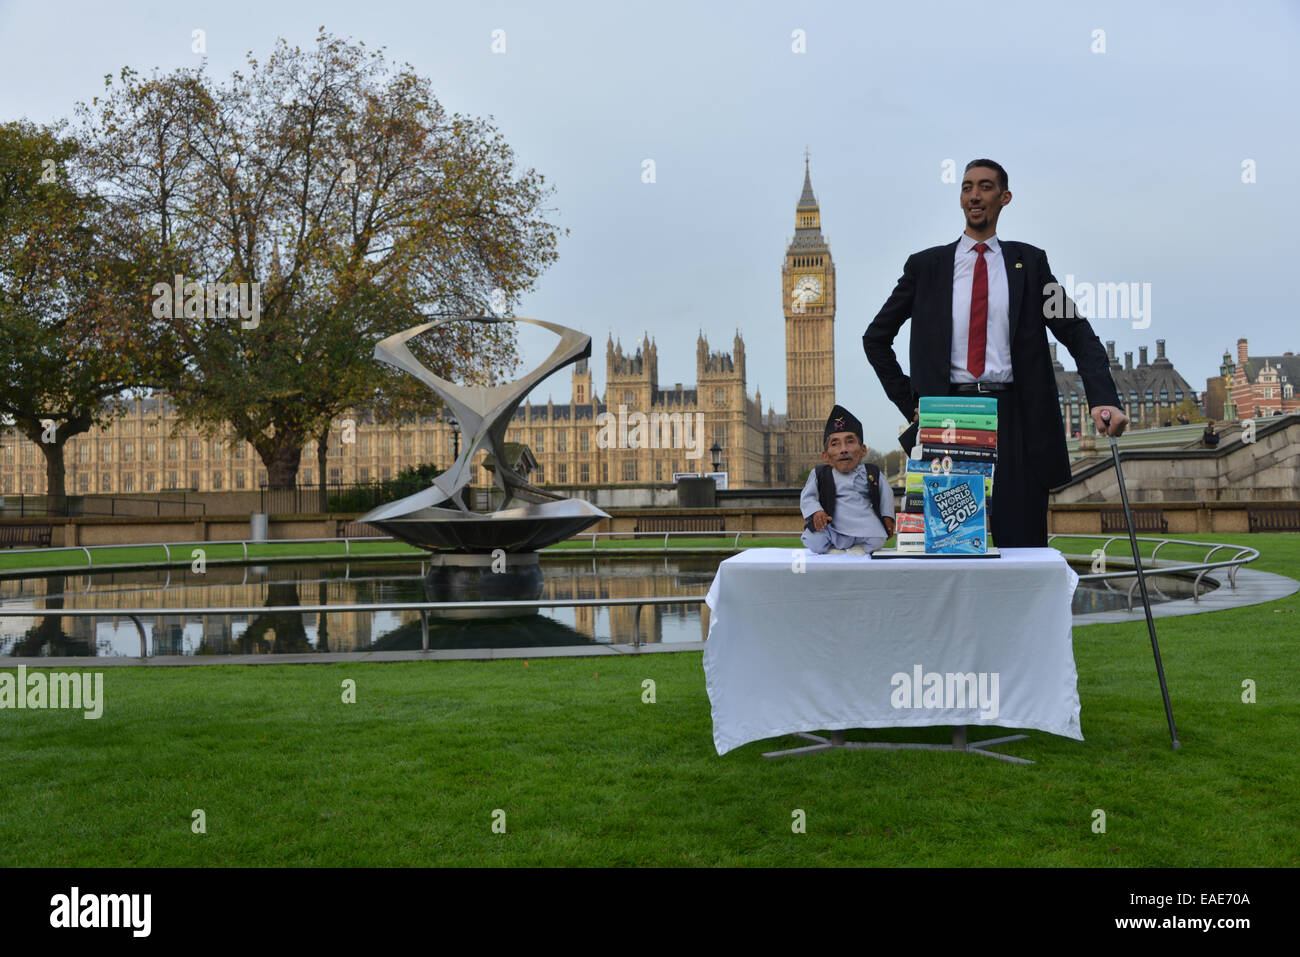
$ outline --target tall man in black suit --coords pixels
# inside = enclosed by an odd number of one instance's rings
[[[1127,424],[1100,340],[1057,285],[1043,250],[1024,243],[998,240],[996,222],[1011,198],[1005,169],[990,159],[976,159],[967,165],[959,196],[967,227],[958,241],[910,255],[896,287],[863,336],[864,350],[886,393],[907,420],[916,421],[919,396],[985,394],[997,398],[998,453],[991,535],[999,547],[1046,547],[1048,490],[1069,482],[1071,472],[1045,328],[1049,328],[1075,359],[1098,434],[1119,436]],[[892,346],[901,325],[911,317],[910,376],[902,372]],[[899,439],[910,451],[917,431],[913,427]]]

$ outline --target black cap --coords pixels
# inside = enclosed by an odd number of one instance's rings
[[[863,443],[863,432],[861,422],[843,407],[837,404],[833,408],[829,416],[824,429],[823,441],[825,445],[831,434],[839,432],[852,432],[858,439],[859,443]]]

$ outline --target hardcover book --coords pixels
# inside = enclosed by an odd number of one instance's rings
[[[972,446],[933,444],[921,444],[922,456],[926,460],[935,457],[949,456],[955,460],[996,462],[998,454],[996,448],[979,448]]]
[[[985,415],[996,415],[997,407],[997,398],[982,396],[924,396],[919,399],[918,410],[921,415],[929,413],[947,413]]]
[[[924,477],[925,513],[925,549],[927,553],[944,554],[984,554],[987,549],[987,532],[985,508],[985,483],[978,475],[939,474]]]
[[[919,433],[919,440],[922,445],[929,444],[947,444],[970,445],[981,448],[996,448],[997,442],[997,430],[921,428]]]
[[[921,413],[919,417],[919,424],[922,429],[934,428],[945,429],[965,429],[988,430],[996,432],[997,428],[997,415],[973,415],[957,413]]]

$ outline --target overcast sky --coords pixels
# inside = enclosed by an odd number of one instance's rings
[[[988,155],[1007,167],[1014,199],[1000,219],[999,236],[1044,247],[1058,280],[1150,284],[1150,317],[1096,319],[1093,327],[1121,353],[1165,338],[1170,359],[1199,392],[1237,336],[1247,336],[1256,355],[1300,350],[1293,286],[1300,199],[1293,177],[1299,168],[1300,2],[1052,3],[597,2],[349,2],[91,3],[0,0],[0,120],[54,121],[101,90],[105,73],[198,65],[190,32],[204,29],[210,71],[223,79],[252,51],[263,60],[279,36],[308,48],[319,25],[415,66],[449,110],[491,118],[525,167],[535,168],[556,186],[554,222],[571,231],[519,314],[577,326],[594,336],[596,387],[604,389],[604,343],[610,331],[628,349],[647,329],[659,345],[661,385],[695,382],[695,337],[702,329],[714,349],[729,349],[737,327],[746,339],[749,389],[783,413],[786,403],[780,269],[802,181],[805,144],[837,273],[836,360],[838,400],[864,420],[868,444],[890,450],[900,421],[863,356],[860,336],[891,290],[909,253],[956,239],[962,228],[956,184],[943,181],[944,164]],[[563,374],[532,393],[568,401],[569,377]],[[551,341],[525,334],[525,366],[542,359]],[[493,30],[504,30],[506,53],[492,53]],[[641,182],[645,159],[655,162],[656,183]],[[906,326],[895,347],[906,368]]]

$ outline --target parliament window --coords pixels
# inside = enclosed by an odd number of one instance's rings
[[[580,466],[580,484],[590,484],[590,467],[588,463],[582,463]]]
[[[122,486],[121,490],[124,492],[130,493],[135,491],[135,474],[128,472],[122,476]]]
[[[633,390],[624,390],[623,395],[623,402],[630,405],[635,401],[635,395]]]
[[[242,470],[240,470],[235,473],[235,487],[241,490],[246,487],[246,473]]]
[[[558,483],[563,483],[567,482],[567,466],[563,462],[557,465],[556,475]]]
[[[579,450],[582,452],[588,452],[590,449],[590,433],[586,430],[579,431]]]
[[[113,492],[113,485],[111,473],[102,473],[101,477],[100,492]]]
[[[211,474],[211,488],[214,490],[223,490],[223,473],[219,471],[216,471]]]
[[[147,472],[145,475],[145,491],[154,491],[156,487],[156,474],[153,472]]]
[[[303,484],[310,486],[313,482],[313,469],[308,468],[303,470],[302,477]]]
[[[413,436],[407,433],[403,438],[402,444],[403,456],[410,460],[413,453]]]
[[[178,460],[180,456],[179,445],[179,441],[168,441],[166,444],[166,452],[168,460]]]
[[[100,462],[111,463],[113,460],[113,443],[110,441],[102,441],[100,444]]]
[[[560,430],[557,435],[557,451],[562,452],[567,451],[567,430]]]
[[[145,442],[145,461],[153,461],[157,459],[157,443],[153,441]]]
[[[622,477],[623,481],[633,481],[637,480],[637,462],[634,460],[625,460],[622,464]]]
[[[544,433],[541,431],[535,431],[534,436],[534,442],[532,450],[535,454],[540,454],[544,452]]]
[[[131,462],[134,458],[134,442],[128,441],[123,443],[122,450],[122,462]]]
[[[202,441],[194,438],[190,443],[190,460],[201,460],[202,456]]]

